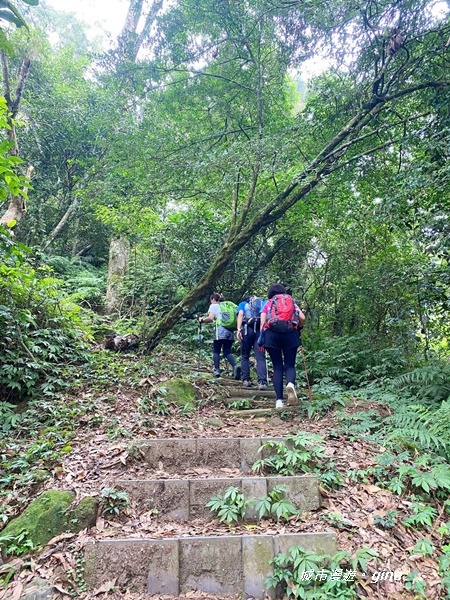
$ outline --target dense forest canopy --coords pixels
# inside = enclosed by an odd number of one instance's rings
[[[89,336],[89,324],[100,324],[105,315],[118,329],[132,327],[144,336],[149,353],[179,324],[206,308],[209,294],[217,289],[236,302],[249,292],[264,293],[271,281],[281,281],[290,287],[308,316],[305,337],[312,351],[334,348],[359,348],[342,368],[348,384],[355,383],[354,369],[371,379],[379,366],[402,369],[447,353],[448,261],[449,44],[450,28],[447,3],[422,0],[347,2],[184,0],[174,2],[131,0],[121,34],[108,48],[87,36],[85,24],[40,2],[9,3],[19,16],[5,21],[2,63],[4,105],[2,109],[2,223],[6,228],[1,247],[6,277],[2,281],[2,327],[15,346],[2,371],[4,389],[23,388],[9,370],[17,355],[31,356],[37,366],[41,351],[51,363],[79,327]],[[33,312],[39,307],[51,321],[55,296],[69,306],[70,332],[59,324],[62,346],[47,355],[33,340],[41,335]],[[11,275],[31,278],[39,295],[26,297],[11,286]],[[310,80],[302,75],[305,65],[323,65]],[[39,297],[48,285],[48,305]],[[388,362],[376,353],[390,352]],[[337,368],[335,355],[326,360]]]

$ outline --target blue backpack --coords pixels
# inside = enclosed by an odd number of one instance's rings
[[[259,324],[261,311],[264,305],[265,301],[263,298],[253,296],[245,305],[244,310],[244,317],[247,324],[252,324],[254,326]]]

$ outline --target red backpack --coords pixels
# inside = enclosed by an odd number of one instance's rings
[[[298,328],[299,320],[299,314],[295,307],[295,302],[291,295],[285,294],[277,294],[271,299],[272,303],[271,307],[268,309],[265,327],[275,332],[281,333],[285,333]]]

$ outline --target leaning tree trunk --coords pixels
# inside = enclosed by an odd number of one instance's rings
[[[363,130],[367,125],[374,121],[384,106],[396,100],[412,95],[417,91],[434,87],[448,90],[450,82],[431,81],[409,86],[391,94],[383,96],[373,93],[358,111],[336,135],[332,138],[314,160],[301,172],[249,222],[246,221],[247,211],[242,212],[230,229],[228,237],[208,270],[193,289],[158,322],[149,332],[146,342],[147,351],[151,352],[172,328],[211,288],[220,277],[236,253],[260,231],[283,216],[288,210],[305,197],[331,173],[360,158],[365,154],[351,156],[346,162],[341,159],[350,148],[366,137]],[[366,151],[368,155],[379,150],[379,145]]]
[[[106,295],[105,306],[107,314],[118,313],[120,306],[120,289],[125,277],[128,273],[129,268],[130,248],[129,241],[122,238],[113,238],[110,243],[107,286]]]

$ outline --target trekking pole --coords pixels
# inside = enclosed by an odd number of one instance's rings
[[[267,357],[268,353],[266,350],[264,353],[266,367],[266,371],[267,383],[269,384],[271,381],[271,379],[269,375],[269,370],[268,359]]]
[[[306,364],[305,355],[304,350],[302,345],[300,346],[302,355],[307,384],[309,396],[309,398],[311,402],[313,401],[313,397],[311,388],[308,375]]]

